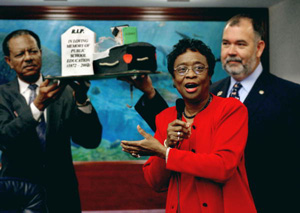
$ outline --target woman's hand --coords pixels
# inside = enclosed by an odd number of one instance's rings
[[[88,99],[87,93],[90,87],[90,82],[86,80],[81,80],[73,81],[69,80],[68,83],[72,88],[74,90],[73,93],[74,98],[75,96],[76,103],[81,104],[86,103],[86,102]]]
[[[169,123],[167,131],[167,138],[165,142],[165,145],[168,147],[178,147],[181,141],[190,137],[191,132],[190,125],[191,127],[190,123],[187,123],[183,121],[177,119],[170,123]]]
[[[137,127],[138,131],[144,138],[143,140],[137,141],[121,141],[121,145],[124,151],[131,154],[131,155],[135,157],[142,156],[151,156],[155,155],[162,158],[165,158],[167,148],[163,146],[160,142],[151,135],[147,133],[138,125]]]
[[[139,75],[138,77],[134,76],[120,77],[116,79],[120,80],[125,81],[132,85],[143,92],[149,100],[153,98],[155,96],[156,92],[152,84],[152,81],[149,75]]]

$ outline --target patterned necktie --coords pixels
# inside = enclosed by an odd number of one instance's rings
[[[42,113],[40,119],[39,123],[36,128],[37,133],[39,138],[41,142],[42,150],[45,151],[46,137],[46,124],[44,116],[44,113]],[[29,99],[29,105],[33,102],[36,96],[36,88],[39,87],[35,84],[31,84],[33,85],[29,85],[28,87],[31,91]]]
[[[234,85],[232,90],[229,96],[229,97],[233,97],[239,100],[240,99],[239,92],[238,94],[239,90],[243,87],[242,86],[240,82],[236,82]]]

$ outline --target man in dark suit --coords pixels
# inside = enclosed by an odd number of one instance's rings
[[[293,212],[299,208],[296,204],[294,197],[293,188],[299,186],[298,182],[295,178],[298,173],[296,168],[298,168],[296,154],[293,150],[299,147],[299,137],[296,133],[299,131],[300,85],[279,78],[265,70],[260,62],[260,58],[264,48],[264,43],[261,39],[263,32],[260,24],[250,17],[236,16],[229,20],[223,31],[223,35],[221,53],[221,58],[223,67],[230,76],[212,85],[211,92],[219,96],[226,97],[231,96],[234,86],[238,81],[242,86],[238,93],[242,102],[246,105],[249,115],[249,127],[248,140],[245,151],[245,160],[249,183],[258,212]]]
[[[297,203],[295,194],[299,188],[298,179],[297,180],[299,167],[296,150],[299,146],[299,136],[297,132],[300,128],[299,124],[300,118],[300,85],[285,80],[270,74],[268,70],[264,70],[260,60],[265,44],[262,39],[263,29],[260,23],[253,17],[246,15],[237,15],[229,20],[224,28],[221,52],[221,57],[223,68],[227,71],[230,76],[211,85],[211,92],[218,96],[227,97],[231,96],[239,99],[246,105],[249,115],[249,131],[247,145],[245,151],[245,160],[249,183],[258,212],[294,212],[300,209]],[[144,76],[138,79],[147,83],[147,90],[141,85],[135,83],[144,93],[135,107],[140,114],[147,122],[154,131],[155,129],[154,117],[161,111],[160,105],[165,109],[166,103],[153,87],[148,76]],[[236,83],[239,83],[238,90],[233,88]]]
[[[88,100],[86,93],[89,85],[82,82],[78,84],[67,82],[73,85],[74,90],[63,82],[59,85],[48,80],[44,80],[40,72],[42,64],[41,58],[42,54],[40,41],[38,37],[34,32],[27,30],[18,30],[9,34],[3,41],[3,49],[6,61],[10,67],[16,71],[17,78],[10,82],[0,86],[0,148],[2,152],[2,167],[0,171],[0,176],[5,177],[15,177],[24,178],[36,183],[42,184],[46,190],[47,203],[49,211],[54,213],[63,212],[81,212],[77,180],[72,162],[71,147],[71,140],[76,143],[86,148],[95,148],[100,144],[102,132],[102,127],[98,118],[96,111]]]

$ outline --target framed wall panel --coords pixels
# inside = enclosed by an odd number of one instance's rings
[[[200,39],[210,46],[217,59],[215,73],[212,80],[214,82],[228,75],[222,69],[220,61],[220,49],[223,27],[229,18],[238,13],[255,13],[263,19],[266,29],[268,29],[268,9],[252,8],[163,8],[147,7],[143,8],[129,7],[53,7],[30,6],[20,7],[12,6],[10,7],[0,7],[0,42],[9,33],[14,30],[24,28],[31,30],[37,33],[41,39],[43,51],[43,63],[42,74],[47,75],[60,75],[61,65],[61,42],[60,37],[70,26],[85,26],[95,32],[98,37],[112,37],[109,27],[127,24],[138,28],[138,41],[151,43],[156,47],[158,68],[161,74],[151,76],[154,85],[167,101],[170,106],[174,105],[175,101],[178,97],[177,91],[173,88],[171,78],[167,71],[166,56],[171,50],[173,45],[180,39],[188,37]],[[142,137],[136,132],[136,127],[139,123],[149,134],[154,134],[148,126],[136,112],[133,107],[142,94],[135,88],[132,97],[127,83],[114,79],[107,79],[103,80],[93,80],[89,95],[98,113],[100,119],[104,127],[102,143],[98,149],[88,150],[73,145],[73,156],[75,161],[105,161],[134,160],[136,159],[121,151],[120,141],[124,139],[129,140],[138,140]],[[15,73],[5,63],[2,52],[0,52],[0,84],[5,83],[15,77]],[[268,67],[268,57],[269,53],[267,48],[262,59],[264,67]],[[268,30],[265,37],[268,45]]]

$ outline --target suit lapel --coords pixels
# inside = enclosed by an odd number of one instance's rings
[[[230,77],[226,77],[228,78],[225,78],[223,82],[219,85],[217,90],[216,91],[215,95],[219,96],[220,97],[225,97],[227,96],[227,92],[229,88],[230,84]]]
[[[30,106],[28,106],[26,101],[24,97],[20,94],[19,90],[19,86],[17,78],[16,78],[10,82],[8,87],[7,90],[9,91],[7,91],[10,95],[12,106],[13,111],[16,117],[19,117],[17,116],[22,113],[20,112],[24,110]]]
[[[252,117],[258,107],[263,103],[265,99],[271,91],[270,92],[271,87],[267,85],[270,85],[269,73],[265,72],[262,72],[262,73],[257,80],[253,86],[253,87],[248,95],[245,100],[244,103],[248,109],[249,117]]]

